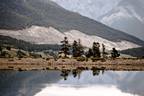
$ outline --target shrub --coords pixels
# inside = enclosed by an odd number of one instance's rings
[[[87,59],[84,57],[77,57],[77,61],[85,61]]]

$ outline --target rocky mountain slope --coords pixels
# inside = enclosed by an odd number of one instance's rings
[[[86,17],[84,17],[76,13],[70,12],[62,8],[55,3],[51,1],[47,0],[2,0],[0,4],[0,28],[3,29],[15,30],[24,29],[33,25],[42,26],[48,27],[51,26],[61,32],[66,32],[72,30],[77,30],[84,33],[84,34],[97,36],[105,39],[111,41],[118,42],[123,41],[127,41],[143,46],[144,44],[144,42],[133,36],[127,34],[123,32],[113,29],[102,24],[98,22],[93,20]],[[51,40],[52,36],[47,39]]]
[[[121,2],[110,11],[104,15],[99,18],[99,20],[105,24],[117,29],[119,29],[130,34],[134,36],[136,36],[142,39],[143,41],[144,39],[144,26],[143,28],[144,24],[144,14],[143,12],[144,8],[143,4],[144,6],[144,1],[142,0],[122,0]]]
[[[13,38],[16,38],[17,40],[21,40],[35,44],[43,44],[56,45],[60,45],[60,41],[62,41],[65,36],[68,37],[69,40],[71,44],[72,44],[74,40],[76,40],[80,39],[83,46],[91,48],[94,41],[95,42],[99,42],[101,44],[105,44],[107,49],[110,50],[114,47],[118,49],[119,50],[123,50],[131,48],[134,48],[141,47],[137,44],[135,44],[128,41],[122,40],[124,41],[118,41],[116,42],[107,40],[101,37],[96,36],[92,35],[88,35],[84,33],[77,30],[72,30],[64,32],[63,33],[52,27],[46,28],[48,27],[33,26],[31,27],[26,29],[14,31],[6,30],[0,30],[0,34],[5,36],[9,36]]]
[[[88,17],[103,23],[111,27],[116,29],[121,30],[139,38],[143,40],[144,40],[144,34],[143,30],[144,18],[143,10],[144,10],[143,4],[144,6],[144,1],[142,0],[52,0],[54,1],[61,6],[66,9],[71,11],[79,13],[84,16]]]

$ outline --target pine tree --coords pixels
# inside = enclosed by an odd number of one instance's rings
[[[74,40],[72,47],[73,58],[74,57],[78,57],[78,44],[76,40]]]
[[[0,46],[0,53],[2,50],[2,46]]]
[[[93,51],[90,47],[86,55],[87,58],[90,58],[92,55],[93,57]]]
[[[106,56],[105,57],[106,53],[105,50],[105,46],[106,45],[102,44],[102,57],[105,58]]]
[[[72,47],[73,51],[72,49],[73,54],[73,57],[81,57],[84,53],[83,46],[81,44],[80,38],[78,42],[75,40],[74,41]]]
[[[93,45],[93,49],[92,47],[93,53],[93,57],[101,58],[100,57],[100,51],[99,47],[100,49],[100,44],[97,42],[98,43],[94,42]]]
[[[114,58],[121,56],[120,55],[116,49],[114,47],[112,50],[111,57]]]
[[[84,53],[84,49],[81,43],[81,40],[79,38],[78,43],[78,55],[79,57],[83,55]]]
[[[64,37],[64,40],[60,42],[62,43],[61,48],[62,46],[61,50],[64,54],[66,58],[68,54],[69,56],[69,47],[70,47],[67,37]]]

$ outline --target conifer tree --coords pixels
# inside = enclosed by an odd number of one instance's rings
[[[106,45],[102,44],[102,57],[105,58],[106,56],[105,57],[106,53],[105,50],[105,46]]]
[[[1,45],[0,47],[0,52],[2,52],[2,48],[3,49]]]
[[[79,38],[78,43],[78,55],[79,57],[83,55],[84,53],[84,49],[81,43],[81,40]]]
[[[98,42],[94,42],[93,45],[93,49],[92,47],[93,53],[93,57],[101,58],[100,57],[100,51],[99,47],[100,49],[100,44]]]
[[[79,57],[83,55],[84,53],[83,46],[81,44],[80,38],[78,42],[75,40],[74,41],[72,47],[73,51],[72,49],[73,55],[73,57]]]
[[[86,55],[87,58],[90,58],[92,55],[93,57],[93,51],[90,47]]]
[[[67,37],[64,37],[64,40],[60,42],[62,43],[61,48],[62,46],[61,50],[64,54],[66,58],[68,54],[69,56],[69,47],[70,47]]]
[[[74,57],[78,57],[78,44],[76,40],[74,40],[72,47],[73,58]]]
[[[0,47],[0,56],[1,56],[3,48],[2,47],[1,45]]]
[[[114,47],[112,50],[111,57],[114,58],[121,56],[120,55],[116,49]]]

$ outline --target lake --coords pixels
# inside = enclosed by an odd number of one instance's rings
[[[144,96],[144,72],[136,71],[129,72],[125,71],[79,71],[76,73],[75,71],[69,72],[71,71],[66,72],[56,71],[21,71],[23,72],[15,71],[0,71],[0,96]]]

